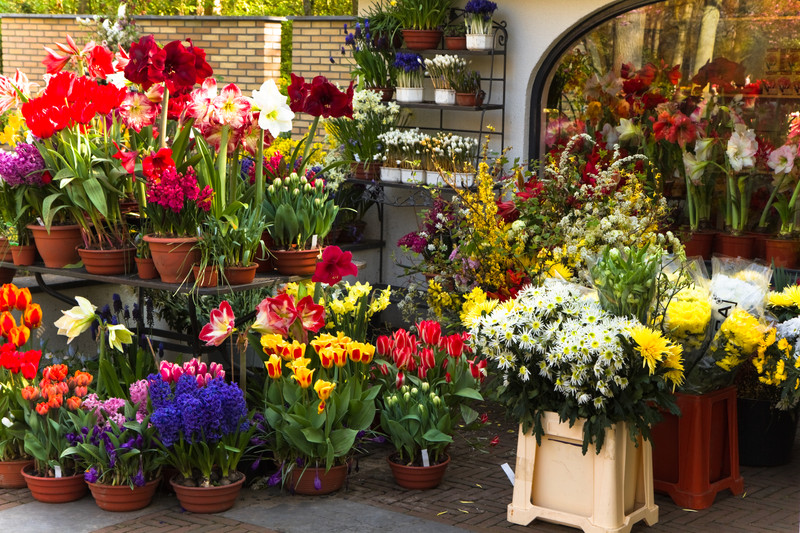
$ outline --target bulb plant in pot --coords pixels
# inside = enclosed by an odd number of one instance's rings
[[[342,48],[342,53],[349,49],[354,66],[351,70],[351,77],[358,80],[358,88],[370,90],[378,94],[381,101],[387,101],[391,99],[395,83],[394,72],[391,68],[394,54],[393,50],[375,38],[370,27],[370,18],[356,23],[352,32],[348,32],[347,24],[344,29],[346,35],[345,44]]]
[[[451,85],[450,81],[457,71],[466,68],[466,60],[455,55],[442,55],[438,54],[432,58],[425,59],[424,63],[429,75],[435,90],[435,103],[443,105],[453,105],[456,101],[456,91]]]
[[[162,367],[160,374],[153,374],[148,377],[148,387],[152,409],[150,420],[156,430],[155,438],[166,454],[166,462],[178,470],[178,475],[170,481],[182,506],[188,511],[200,513],[220,512],[233,506],[245,479],[244,475],[236,469],[253,431],[248,419],[248,414],[243,392],[236,384],[227,384],[219,373],[182,373],[181,367]],[[193,360],[188,363],[198,367],[206,365]]]
[[[395,16],[400,22],[406,47],[412,50],[422,50],[438,48],[442,35],[441,29],[446,22],[452,6],[452,0],[398,0],[395,5]]]
[[[769,215],[773,207],[778,212],[780,219],[780,228],[775,238],[766,239],[765,259],[770,263],[774,262],[775,267],[794,268],[798,265],[800,249],[800,244],[794,237],[798,195],[800,191],[800,180],[798,180],[798,169],[795,165],[797,158],[798,138],[790,138],[785,144],[771,152],[767,160],[767,164],[774,172],[772,191],[759,221],[759,228],[767,228]]]
[[[395,56],[395,60],[393,66],[396,72],[397,87],[396,90],[396,98],[397,102],[406,103],[418,103],[423,101],[424,62],[421,56],[415,53],[410,53],[398,52]]]
[[[467,49],[472,50],[489,50],[493,49],[494,43],[494,33],[492,29],[493,21],[493,14],[497,8],[497,3],[487,0],[471,0],[465,5],[464,12],[467,41]]]
[[[394,332],[391,337],[381,335],[376,342],[379,358],[375,362],[375,371],[382,383],[381,427],[388,435],[396,450],[395,454],[387,458],[396,481],[401,486],[414,489],[429,489],[438,486],[451,459],[445,453],[457,423],[470,424],[477,419],[477,412],[466,402],[483,400],[479,391],[485,377],[486,361],[479,361],[477,357],[468,358],[470,351],[465,345],[466,334],[462,332],[444,336],[440,322],[423,321],[416,325],[417,335],[401,329]]]
[[[444,41],[445,49],[450,50],[466,50],[466,30],[465,25],[458,23],[452,23],[444,28]]]
[[[479,72],[469,69],[467,65],[459,68],[452,72],[449,78],[450,86],[456,91],[455,101],[457,105],[472,107],[477,107],[482,106],[485,94],[481,87],[481,77]]]
[[[18,143],[13,151],[0,151],[0,177],[2,181],[3,199],[0,205],[0,214],[7,225],[3,236],[8,240],[12,259],[16,264],[32,264],[35,251],[28,226],[34,224],[39,212],[41,200],[45,194],[43,190],[52,180],[51,174],[46,170],[44,160],[34,144]],[[24,252],[28,254],[29,261],[16,259]]]
[[[148,391],[147,381],[141,380],[130,385],[129,394],[131,399],[113,397],[100,401],[95,393],[91,394],[84,399],[83,408],[95,412],[94,425],[82,427],[77,433],[68,434],[67,438],[71,445],[63,454],[80,457],[86,467],[84,478],[100,508],[107,511],[124,512],[140,509],[149,505],[160,480],[163,452],[154,441],[155,426],[150,424],[147,411]]]

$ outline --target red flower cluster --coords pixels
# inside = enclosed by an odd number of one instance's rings
[[[152,35],[147,35],[132,44],[128,54],[129,60],[124,70],[126,79],[141,86],[145,90],[149,89],[152,85],[164,82],[170,93],[177,93],[190,89],[197,83],[201,83],[214,72],[206,61],[204,50],[193,46],[190,39],[188,49],[179,41],[173,41],[167,44],[163,49],[159,47]]]
[[[291,83],[288,88],[288,93],[291,110],[296,113],[303,112],[313,116],[321,116],[325,118],[353,117],[353,111],[352,102],[354,90],[352,80],[346,92],[340,90],[323,76],[315,76],[311,83],[306,83],[304,78],[291,73]]]
[[[45,65],[48,74],[58,73],[72,60],[85,65],[87,72],[93,77],[103,79],[108,75],[114,73],[115,69],[113,65],[114,55],[108,48],[102,45],[97,45],[93,40],[86,44],[83,49],[79,49],[74,40],[67,33],[66,37],[67,45],[55,43],[58,51],[45,47],[48,56],[41,62]]]
[[[43,416],[62,407],[66,404],[67,409],[74,411],[80,408],[82,404],[82,398],[88,394],[88,386],[93,380],[93,376],[89,373],[77,370],[73,376],[68,378],[68,368],[65,364],[47,366],[43,371],[43,378],[37,386],[27,386],[21,390],[22,398],[29,402],[39,415]]]
[[[18,289],[14,284],[4,284],[0,289],[0,335],[16,348],[23,346],[29,339],[31,329],[35,329],[41,326],[42,320],[42,311],[39,304],[33,303],[29,288]],[[22,312],[19,324],[12,313],[15,309]]]
[[[653,132],[656,140],[665,140],[672,144],[677,144],[683,149],[687,143],[694,142],[697,137],[696,127],[693,121],[687,116],[679,111],[671,112],[666,110],[660,112],[657,118],[649,117],[653,123]]]
[[[16,346],[11,343],[5,343],[0,349],[0,365],[9,371],[13,374],[17,374],[21,372],[24,378],[30,380],[36,376],[41,356],[41,350],[31,350],[23,352],[18,351]]]
[[[21,111],[28,127],[33,135],[41,139],[46,139],[63,130],[78,126],[83,132],[97,115],[104,117],[120,105],[127,92],[112,85],[100,84],[94,80],[85,76],[77,77],[71,72],[61,72],[50,78],[46,88],[41,95],[23,104]]]
[[[194,169],[190,166],[184,175],[178,172],[173,163],[162,170],[159,179],[149,179],[147,183],[147,198],[149,202],[177,214],[181,212],[188,202],[194,202],[202,210],[208,213],[210,209],[213,192],[209,185],[200,190]]]

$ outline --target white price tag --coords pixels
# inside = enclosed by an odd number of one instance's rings
[[[317,247],[317,242],[318,238],[316,234],[315,233],[312,237],[311,244],[311,248],[313,249]]]
[[[512,487],[515,483],[515,476],[514,472],[511,468],[508,463],[503,463],[501,467],[507,476],[512,485]]]
[[[54,468],[56,478],[61,478],[62,476],[62,471],[60,466],[58,465],[57,464]]]
[[[426,449],[421,450],[423,466],[425,467],[429,467],[430,465],[429,457],[427,449]]]

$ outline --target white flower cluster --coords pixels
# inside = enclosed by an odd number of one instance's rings
[[[540,287],[528,286],[519,293],[516,299],[498,305],[491,313],[476,320],[470,328],[471,343],[503,372],[504,385],[513,381],[528,382],[534,373],[551,382],[554,390],[582,404],[592,403],[597,409],[602,409],[613,395],[613,384],[622,389],[627,388],[626,368],[628,364],[619,335],[626,335],[626,329],[638,324],[632,320],[615,317],[603,311],[597,301],[584,295],[581,287],[550,279],[546,284]]]
[[[463,70],[467,64],[466,60],[455,55],[446,55],[437,55],[432,58],[425,58],[424,64],[433,85],[437,89],[451,89],[450,80],[459,70]]]
[[[441,142],[436,145],[434,156],[441,168],[448,171],[457,172],[466,172],[473,171],[478,151],[479,144],[477,138],[461,136],[448,132],[440,132],[436,138]]]
[[[384,154],[383,161],[389,166],[394,166],[402,168],[420,168],[421,162],[425,156],[423,148],[423,144],[429,140],[430,136],[416,129],[393,129],[378,136],[380,141],[384,147]]]
[[[353,97],[353,119],[360,122],[367,121],[377,121],[385,125],[394,125],[400,112],[400,107],[396,102],[392,101],[387,103],[383,103],[380,96],[377,92],[367,89],[355,91]]]

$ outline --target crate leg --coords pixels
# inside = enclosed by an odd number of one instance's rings
[[[512,503],[507,506],[507,520],[512,523],[523,525],[528,525],[538,514],[532,503],[532,494],[535,462],[537,449],[536,438],[531,434],[525,435],[520,424],[518,443]]]

